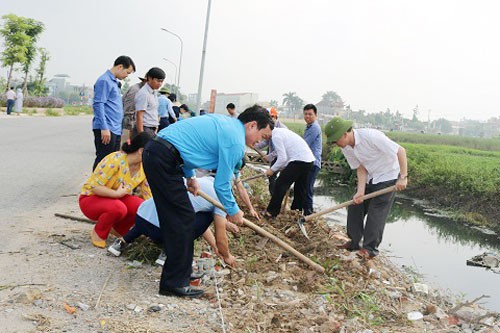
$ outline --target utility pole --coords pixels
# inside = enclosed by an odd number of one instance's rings
[[[208,0],[207,12],[205,29],[204,38],[202,53],[201,65],[200,72],[197,99],[196,108],[195,112],[199,114],[201,103],[201,98],[203,81],[204,67],[206,51],[208,32],[210,14],[211,4],[211,0]]]

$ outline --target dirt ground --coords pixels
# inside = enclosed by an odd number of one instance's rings
[[[201,286],[206,290],[205,298],[190,300],[157,295],[161,268],[150,264],[132,265],[126,255],[118,258],[111,256],[104,250],[93,247],[89,240],[90,224],[55,217],[54,212],[82,217],[75,196],[65,196],[47,210],[23,216],[22,223],[15,224],[5,221],[5,232],[17,238],[17,247],[0,249],[0,266],[7,268],[1,273],[0,292],[0,332],[360,332],[499,332],[498,315],[481,309],[472,303],[459,304],[437,290],[427,291],[414,284],[415,278],[400,271],[382,255],[371,261],[360,259],[353,253],[337,249],[335,245],[343,243],[345,237],[342,229],[333,230],[320,222],[307,224],[310,241],[304,237],[294,222],[299,216],[289,210],[273,221],[262,220],[259,225],[288,243],[324,267],[325,274],[317,273],[266,238],[258,235],[248,228],[242,227],[239,235],[230,237],[230,249],[238,259],[238,265],[235,269],[224,268],[202,280]],[[254,181],[252,201],[262,209],[267,199],[264,184]],[[207,247],[201,242],[197,245],[197,255]],[[409,316],[416,316],[417,320],[408,320]],[[213,285],[217,281],[218,293]]]

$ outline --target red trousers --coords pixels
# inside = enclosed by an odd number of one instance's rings
[[[79,200],[79,205],[81,210],[85,216],[92,220],[97,220],[94,230],[100,238],[106,240],[112,228],[121,235],[124,236],[134,224],[137,210],[140,205],[144,200],[136,196],[128,195],[118,199],[102,197],[95,195],[85,196],[87,195],[80,195]]]

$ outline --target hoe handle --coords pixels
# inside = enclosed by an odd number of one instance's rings
[[[243,217],[243,222],[245,226],[249,227],[257,233],[270,239],[274,242],[279,246],[291,253],[296,257],[305,263],[316,271],[320,273],[324,273],[325,269],[324,268],[296,250],[291,246],[272,234],[248,220]],[[222,204],[205,193],[199,190],[197,194],[215,206],[219,208],[224,210]]]
[[[304,221],[309,221],[318,217],[329,213],[334,211],[351,205],[354,204],[354,200],[350,200],[346,202],[345,202],[318,212],[304,217]],[[395,185],[388,187],[381,190],[370,193],[359,198],[359,199],[363,200],[367,200],[375,197],[395,191]]]

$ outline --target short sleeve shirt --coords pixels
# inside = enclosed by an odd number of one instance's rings
[[[97,166],[94,172],[85,183],[80,194],[89,196],[90,195],[94,195],[93,189],[97,186],[104,186],[116,191],[122,182],[125,186],[129,194],[134,194],[146,200],[152,197],[151,191],[141,164],[139,171],[132,176],[130,172],[126,153],[120,151],[118,152],[114,152],[106,156]]]
[[[147,83],[136,93],[135,100],[136,111],[144,110],[143,120],[144,126],[151,127],[158,127],[159,123],[158,116],[158,99],[157,92],[152,89]]]
[[[368,174],[367,182],[371,181],[374,184],[399,178],[398,177],[400,170],[397,153],[400,146],[396,143],[388,138],[385,134],[380,131],[373,129],[355,129],[354,132],[355,143],[354,147],[347,146],[341,149],[351,168],[356,169],[361,165],[367,170]]]

